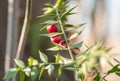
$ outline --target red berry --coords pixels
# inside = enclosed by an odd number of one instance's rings
[[[60,44],[59,43],[61,40],[61,36],[58,35],[56,36],[51,37],[51,41],[54,45],[54,43]]]
[[[47,31],[50,33],[57,32],[57,25],[55,24],[51,24],[47,27]]]
[[[66,44],[66,42],[64,41],[60,41],[59,45],[61,46],[65,46]]]
[[[72,54],[73,56],[77,55],[75,51],[73,50],[72,49]]]

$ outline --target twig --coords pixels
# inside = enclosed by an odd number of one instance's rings
[[[26,6],[26,10],[25,15],[24,22],[21,34],[19,43],[16,55],[16,59],[19,59],[23,54],[23,52],[24,50],[27,37],[29,28],[29,25],[31,14],[32,0],[27,0]]]
[[[31,10],[32,4],[32,0],[27,0],[26,7],[26,9],[24,21],[21,34],[18,47],[16,55],[16,59],[20,59],[22,57],[25,46],[26,41],[28,33],[29,28],[29,24],[31,16]],[[16,77],[12,79],[12,81],[16,81]],[[15,66],[16,68],[16,65]]]

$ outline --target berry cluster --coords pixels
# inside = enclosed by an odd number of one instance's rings
[[[57,36],[54,36],[50,38],[51,42],[51,43],[56,44],[60,44],[58,45],[63,46],[67,48],[66,42],[63,40],[62,39],[60,35],[55,35]],[[58,32],[58,29],[56,24],[50,24],[49,26],[48,24],[47,31],[49,33],[53,33]],[[74,56],[76,55],[76,51],[74,50],[72,50],[73,57]],[[77,48],[77,50],[78,50],[78,49]]]
[[[63,46],[64,46],[64,45],[61,40],[61,36],[60,35],[56,35],[56,36],[51,37],[51,42],[54,44],[59,44]],[[56,24],[50,24],[47,28],[48,33],[53,33],[58,32],[58,29]]]

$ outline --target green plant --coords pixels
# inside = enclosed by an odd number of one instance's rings
[[[58,53],[55,56],[55,60],[54,62],[50,62],[49,59],[46,54],[45,54],[40,51],[38,52],[40,57],[40,59],[41,61],[35,59],[31,57],[28,60],[27,66],[22,60],[16,59],[15,58],[15,62],[17,66],[18,67],[10,69],[8,73],[4,78],[5,79],[9,79],[16,75],[18,72],[20,76],[20,81],[24,81],[25,77],[26,76],[32,79],[30,80],[32,81],[36,81],[38,77],[40,81],[42,74],[46,69],[50,77],[54,72],[56,68],[57,69],[57,73],[56,80],[57,81],[60,76],[62,75],[62,71],[65,70],[69,70],[75,72],[76,78],[77,81],[84,81],[86,76],[89,74],[92,74],[93,80],[94,81],[101,81],[105,80],[105,77],[110,74],[112,73],[116,73],[119,77],[120,75],[120,70],[119,65],[120,67],[120,63],[119,61],[115,59],[115,60],[118,64],[116,66],[112,66],[112,69],[107,72],[105,76],[101,78],[100,74],[99,69],[100,58],[103,57],[108,61],[109,57],[108,52],[109,52],[109,48],[103,47],[101,43],[98,43],[94,45],[89,47],[83,52],[82,52],[79,50],[82,46],[83,45],[83,41],[81,41],[77,44],[71,46],[70,44],[69,44],[71,40],[76,38],[80,35],[84,28],[85,23],[83,23],[79,25],[66,24],[67,18],[69,15],[76,14],[71,11],[76,8],[76,6],[68,10],[64,10],[69,6],[67,4],[70,2],[62,0],[57,0],[56,4],[55,5],[49,4],[51,3],[46,3],[44,8],[45,12],[43,15],[39,16],[39,18],[46,18],[46,20],[49,16],[51,19],[41,23],[42,24],[45,26],[40,29],[41,32],[44,29],[49,32],[46,34],[42,34],[39,36],[44,36],[49,37],[52,43],[55,46],[46,50],[56,52]],[[81,30],[78,32],[73,33],[70,37],[67,37],[66,33],[74,29],[75,29],[79,28]],[[68,57],[64,56],[65,54],[70,57]]]

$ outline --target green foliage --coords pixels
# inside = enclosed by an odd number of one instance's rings
[[[108,74],[113,73],[118,74],[116,75],[120,76],[120,67],[119,69],[120,64],[118,64],[114,66],[113,65],[112,69],[111,69],[107,72]]]
[[[25,65],[23,61],[15,59],[15,62],[17,66],[21,68],[25,68]]]
[[[25,75],[29,77],[31,72],[31,68],[30,67],[26,67],[23,71],[25,72]]]
[[[40,70],[39,79],[40,80],[43,73],[45,69],[45,67],[46,66],[42,65]]]
[[[24,81],[25,79],[25,74],[22,70],[20,73],[20,81]]]
[[[31,74],[31,81],[35,81],[36,80],[39,73],[39,71],[37,67],[32,67]]]
[[[47,63],[48,63],[48,57],[43,53],[39,51],[40,58],[42,62]]]
[[[100,74],[98,73],[95,77],[93,81],[100,81]]]
[[[25,80],[25,76],[30,78],[32,80],[30,81],[35,81],[39,79],[40,81],[45,69],[48,72],[49,76],[53,76],[52,75],[57,68],[57,80],[62,74],[64,69],[65,70],[69,70],[75,72],[76,72],[77,78],[78,80],[83,81],[84,81],[86,74],[85,76],[86,72],[88,74],[92,72],[95,76],[93,81],[100,81],[104,80],[106,76],[112,73],[114,73],[120,76],[120,70],[119,65],[120,67],[120,61],[119,61],[116,59],[114,59],[118,64],[114,66],[109,70],[105,76],[101,78],[100,74],[99,73],[99,67],[100,59],[103,58],[105,58],[109,63],[109,57],[108,53],[110,49],[102,46],[102,44],[98,43],[94,45],[89,47],[84,51],[77,50],[75,57],[72,53],[73,50],[76,49],[80,48],[84,45],[83,41],[78,43],[74,45],[71,45],[69,44],[71,40],[77,38],[82,32],[84,28],[83,26],[87,23],[83,23],[79,25],[66,24],[65,21],[67,21],[67,17],[70,15],[75,14],[73,11],[76,7],[76,6],[70,9],[66,10],[66,9],[68,6],[67,4],[70,2],[62,0],[57,0],[55,4],[55,5],[48,3],[45,4],[44,12],[45,13],[37,18],[45,19],[47,19],[43,22],[39,24],[43,25],[41,29],[40,30],[41,32],[44,28],[45,30],[49,24],[56,24],[58,27],[59,31],[54,33],[49,33],[40,34],[40,36],[44,36],[49,38],[54,36],[59,35],[64,39],[66,43],[66,47],[58,44],[54,44],[54,46],[46,50],[49,51],[57,52],[57,54],[55,56],[55,61],[50,62],[50,60],[48,56],[42,52],[40,50],[39,52],[40,60],[42,61],[37,60],[32,57],[28,58],[28,61],[26,65],[25,64],[23,61],[16,59],[14,60],[17,66],[17,68],[13,68],[9,70],[8,74],[5,75],[4,79],[9,79],[13,77],[19,72],[20,77],[20,81],[24,81]],[[80,31],[74,33],[68,38],[67,39],[66,33],[71,30],[75,29],[79,27]],[[67,56],[68,54],[70,57],[69,59]],[[64,52],[62,55],[61,52]],[[66,52],[67,50],[67,54]],[[52,55],[54,55],[53,53]]]
[[[28,61],[28,65],[31,67],[32,66],[38,65],[38,61],[31,57],[29,57]]]
[[[58,64],[61,58],[60,54],[57,54],[55,62],[56,63]]]
[[[60,32],[54,32],[56,33],[44,34],[40,34],[40,36],[51,37],[58,35],[64,34]]]
[[[82,46],[83,42],[81,42],[72,46],[71,47],[72,49],[76,48],[80,48]]]
[[[50,64],[44,69],[47,69],[48,71],[49,76],[51,76],[52,72],[53,74],[54,69],[54,65]]]
[[[14,68],[10,69],[8,73],[5,75],[3,79],[9,79],[15,76],[16,76],[17,72],[18,74],[19,69],[17,68]]]

